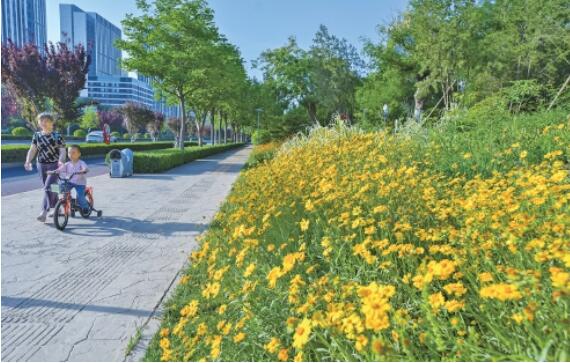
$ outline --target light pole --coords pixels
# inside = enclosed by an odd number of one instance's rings
[[[384,120],[386,124],[388,118],[389,112],[389,108],[388,104],[384,104],[383,109]]]
[[[257,115],[257,129],[259,130],[260,114],[260,113],[264,111],[263,110],[262,108],[258,108],[256,109]]]

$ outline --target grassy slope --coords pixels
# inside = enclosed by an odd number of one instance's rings
[[[570,121],[563,111],[521,117],[497,124],[483,122],[469,132],[459,132],[451,125],[407,138],[340,130],[320,130],[309,138],[288,143],[289,152],[244,172],[192,258],[193,262],[166,308],[162,330],[154,337],[145,360],[275,360],[279,359],[330,360],[564,360],[568,351],[569,279],[570,184],[566,166],[570,157]]]

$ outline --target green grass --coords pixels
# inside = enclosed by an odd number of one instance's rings
[[[126,356],[130,355],[133,350],[139,342],[142,336],[142,329],[141,327],[137,327],[135,334],[135,335],[130,338],[125,351],[125,356]]]

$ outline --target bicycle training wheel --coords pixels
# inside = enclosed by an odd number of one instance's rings
[[[83,218],[89,218],[93,210],[94,205],[94,201],[92,196],[90,193],[86,193],[86,198],[88,205],[89,206],[87,211],[84,212],[82,208],[79,208],[80,213]]]

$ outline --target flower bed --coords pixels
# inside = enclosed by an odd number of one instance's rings
[[[200,245],[172,298],[167,303],[163,323],[147,351],[146,360],[187,361],[209,360],[230,361],[416,361],[567,360],[568,347],[568,321],[570,301],[570,179],[564,164],[570,154],[570,121],[529,124],[518,134],[509,129],[513,125],[496,125],[488,140],[474,139],[476,135],[432,134],[426,143],[423,134],[416,138],[347,130],[319,129],[310,137],[285,143],[274,159],[244,171],[207,233],[200,238]],[[469,141],[487,145],[477,150]],[[489,157],[490,165],[479,162]]]

